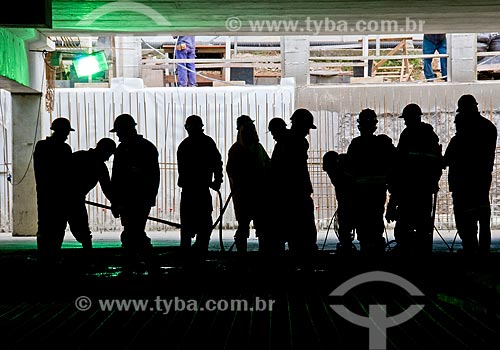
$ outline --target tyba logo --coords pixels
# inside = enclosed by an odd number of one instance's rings
[[[397,315],[392,316],[388,316],[386,310],[388,305],[382,304],[369,304],[369,316],[364,316],[354,313],[345,306],[340,304],[334,304],[329,306],[343,318],[352,323],[369,329],[369,349],[374,350],[385,350],[387,343],[386,332],[388,328],[396,326],[405,322],[412,318],[423,309],[424,305],[420,304],[415,304],[408,306],[410,307]],[[338,297],[344,295],[353,288],[362,284],[373,282],[384,282],[391,283],[400,287],[405,290],[412,296],[425,296],[417,287],[407,280],[397,275],[388,272],[380,271],[373,271],[358,275],[346,281],[329,294],[332,296]]]

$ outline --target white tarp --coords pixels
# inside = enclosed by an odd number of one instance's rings
[[[137,119],[139,133],[155,144],[160,154],[161,182],[157,204],[150,215],[179,223],[179,209],[180,189],[177,185],[176,151],[179,144],[187,135],[184,129],[184,121],[188,115],[195,114],[201,116],[205,123],[205,133],[214,139],[222,155],[225,167],[228,149],[236,139],[236,118],[244,113],[254,119],[263,145],[270,154],[274,145],[271,134],[266,133],[268,121],[275,116],[282,117],[289,123],[289,118],[294,109],[294,101],[295,87],[292,80],[283,79],[280,86],[238,86],[218,87],[129,89],[124,86],[118,86],[112,89],[56,89],[53,116],[46,114],[42,122],[42,133],[44,137],[50,133],[50,121],[57,117],[67,117],[76,131],[71,134],[68,141],[74,151],[93,147],[101,137],[110,137],[116,140],[114,134],[108,132],[112,127],[114,118],[123,113],[129,113]],[[120,229],[120,223],[112,218],[111,213],[92,207],[89,211],[92,230]],[[99,189],[89,194],[89,200],[101,203],[108,204]],[[229,195],[229,186],[226,178],[220,193],[224,199]],[[234,222],[232,209],[230,205],[223,220],[228,223]],[[214,217],[218,214],[219,202],[214,194]],[[164,225],[150,222],[150,228],[166,229]]]

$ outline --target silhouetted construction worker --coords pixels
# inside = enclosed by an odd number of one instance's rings
[[[268,122],[268,129],[276,143],[272,152],[271,157],[267,188],[268,194],[267,199],[262,203],[266,206],[267,220],[266,220],[268,229],[266,233],[268,233],[266,246],[273,255],[279,255],[285,251],[286,237],[286,228],[283,222],[288,215],[285,209],[282,205],[283,192],[287,192],[285,187],[281,186],[281,178],[288,175],[280,173],[284,170],[284,164],[280,164],[286,158],[285,147],[290,133],[286,123],[282,118],[274,117]]]
[[[85,200],[88,193],[99,184],[106,198],[111,201],[111,184],[109,172],[105,163],[114,153],[116,149],[116,145],[115,141],[109,138],[101,138],[95,147],[88,150],[82,150],[74,152],[71,157],[71,175],[70,180],[72,184],[71,189],[71,198],[69,218],[68,222],[70,229],[76,240],[82,244],[83,249],[87,250],[92,248],[92,234],[89,226],[88,215]]]
[[[250,225],[253,221],[256,235],[259,239],[259,247],[266,244],[265,239],[260,233],[266,229],[264,206],[262,202],[266,200],[266,182],[269,170],[270,162],[269,156],[260,142],[253,120],[248,115],[241,115],[237,120],[237,141],[229,148],[226,170],[229,178],[236,220],[238,221],[238,227],[234,236],[236,249],[240,253],[245,253],[247,250],[247,243],[250,233]]]
[[[65,143],[69,135],[70,131],[74,131],[68,119],[62,117],[54,119],[51,125],[52,134],[45,139],[37,142],[35,148],[33,156],[35,181],[36,181],[38,223],[37,240],[37,247],[40,263],[44,265],[51,265],[58,264],[61,260],[61,247],[63,242],[68,219],[69,185],[70,164],[72,151],[70,146]]]
[[[284,138],[288,132],[287,125],[285,121],[281,118],[277,117],[274,117],[269,121],[268,126],[268,132],[270,132],[273,138],[276,142],[278,142]]]
[[[120,142],[116,149],[112,168],[111,187],[112,212],[115,217],[120,217],[123,228],[120,238],[125,255],[127,272],[134,272],[144,262],[149,273],[156,273],[158,269],[151,242],[145,231],[148,216],[152,207],[156,205],[156,200],[160,179],[157,147],[149,141],[137,133],[135,120],[130,114],[121,114],[114,120],[114,127],[109,132],[115,132]]]
[[[282,177],[286,176],[285,170],[287,166],[286,161],[287,156],[286,151],[290,136],[290,131],[287,127],[286,123],[283,119],[275,117],[277,118],[272,118],[268,124],[268,129],[276,143],[275,144],[271,155],[270,184],[270,190],[273,191],[275,196],[281,197],[281,195],[275,192],[284,186],[278,186],[282,180]]]
[[[347,151],[347,158],[348,168],[352,171],[353,181],[354,203],[352,208],[354,212],[352,215],[355,225],[357,238],[360,244],[360,252],[369,255],[381,255],[385,250],[386,241],[383,236],[385,228],[384,217],[385,205],[387,197],[387,179],[395,152],[395,148],[390,137],[384,134],[374,135],[377,128],[378,119],[374,109],[363,109],[360,113],[357,121],[360,135],[352,140]]]
[[[388,221],[396,221],[394,233],[398,251],[402,254],[430,254],[432,250],[432,235],[434,228],[435,203],[443,166],[442,151],[439,139],[431,125],[421,121],[422,110],[417,104],[412,103],[405,106],[400,117],[404,119],[406,127],[401,133],[397,147],[397,156],[390,184],[390,200],[386,217]]]
[[[316,129],[313,116],[309,110],[301,108],[294,111],[291,117],[291,127],[288,135],[284,141],[282,151],[278,154],[273,153],[274,161],[272,165],[273,177],[278,180],[273,183],[276,188],[276,193],[279,197],[276,203],[279,207],[279,213],[284,216],[278,219],[284,228],[289,249],[298,260],[300,266],[305,263],[304,267],[308,267],[312,253],[317,250],[317,231],[315,222],[314,205],[312,197],[313,189],[307,164],[309,143],[306,138],[311,129]]]
[[[222,158],[213,139],[204,133],[202,118],[196,115],[192,115],[186,118],[185,125],[188,136],[180,144],[177,151],[178,175],[178,186],[182,188],[180,208],[181,228],[181,249],[188,253],[191,249],[191,238],[197,237],[193,246],[194,252],[199,257],[203,257],[207,252],[213,225],[212,214],[213,209],[210,188],[218,192],[223,180]]]
[[[490,253],[491,235],[490,220],[491,212],[489,195],[490,191],[497,139],[497,128],[493,123],[481,115],[478,109],[478,104],[473,95],[466,94],[459,98],[457,113],[455,120],[456,133],[452,138],[445,152],[445,163],[449,168],[448,179],[449,189],[452,193],[455,219],[458,232],[462,241],[463,253],[470,255],[479,253],[484,255]],[[479,241],[478,238],[478,223],[479,225]]]
[[[353,216],[355,208],[354,203],[355,196],[354,189],[354,180],[347,167],[347,154],[339,154],[334,151],[327,151],[323,157],[323,169],[328,175],[335,189],[335,195],[337,203],[337,208],[336,212],[338,224],[338,236],[339,242],[336,249],[338,254],[347,255],[351,255],[357,250],[353,243],[354,238],[355,224]]]

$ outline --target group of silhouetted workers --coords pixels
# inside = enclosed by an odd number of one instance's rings
[[[386,248],[384,215],[388,222],[395,221],[394,235],[400,254],[429,254],[432,250],[432,236],[436,211],[436,198],[443,169],[449,168],[448,182],[453,196],[454,215],[465,254],[489,253],[491,243],[489,194],[496,147],[497,130],[492,122],[480,115],[475,98],[471,95],[463,95],[458,101],[456,132],[443,155],[439,139],[432,126],[421,121],[422,111],[417,104],[408,104],[402,112],[406,127],[401,134],[397,145],[385,134],[375,135],[378,121],[374,110],[362,109],[357,120],[360,135],[352,140],[345,155],[330,150],[323,156],[323,167],[334,185],[338,204],[338,254],[350,255],[357,251],[353,241],[358,239],[360,253],[370,256],[382,254]],[[115,119],[112,131],[120,141],[118,146],[109,138],[100,139],[95,148],[74,152],[65,142],[72,129],[68,118],[56,118],[51,125],[52,134],[35,145],[34,158],[38,211],[37,245],[40,261],[49,266],[59,263],[66,224],[85,251],[92,251],[92,240],[85,200],[87,194],[99,183],[111,206],[113,216],[121,219],[123,230],[120,237],[127,267],[131,272],[142,262],[150,272],[159,269],[150,239],[145,229],[151,207],[155,206],[160,180],[158,152],[154,145],[137,133],[135,120],[130,114],[121,114]],[[276,142],[272,154],[268,155],[261,143],[253,120],[245,114],[236,118],[237,140],[229,149],[226,167],[238,227],[233,239],[238,255],[245,256],[252,223],[259,241],[259,251],[268,257],[280,256],[287,248],[299,262],[307,264],[317,249],[317,233],[312,196],[313,190],[308,168],[308,136],[311,129],[316,129],[313,116],[307,109],[299,108],[292,115],[290,129],[282,118],[272,118],[267,127]],[[213,228],[211,189],[219,191],[224,178],[222,157],[213,139],[205,134],[201,117],[192,114],[185,121],[186,136],[177,149],[178,186],[182,189],[180,207],[180,249],[186,256],[205,257]],[[112,173],[110,177],[105,162],[114,154]]]
[[[383,236],[385,228],[384,216],[389,223],[395,221],[394,237],[397,244],[394,251],[405,256],[426,255],[432,253],[434,224],[439,183],[443,170],[448,168],[448,184],[453,200],[454,215],[458,233],[462,241],[463,253],[469,255],[487,255],[490,251],[491,240],[490,219],[491,214],[489,197],[497,140],[497,130],[494,124],[479,113],[477,100],[471,95],[467,94],[459,97],[457,113],[455,119],[456,131],[443,154],[439,139],[431,125],[423,122],[421,108],[413,103],[405,106],[400,117],[404,119],[406,127],[402,132],[396,147],[387,135],[374,133],[377,128],[377,116],[373,110],[364,108],[359,115],[358,126],[361,135],[353,139],[345,154],[338,154],[333,151],[327,152],[323,159],[323,168],[328,174],[336,190],[338,205],[337,213],[338,219],[339,253],[351,254],[355,248],[353,244],[354,234],[357,235],[361,252],[377,255],[384,252],[387,243]],[[389,198],[386,206],[387,193]]]
[[[110,131],[116,134],[120,142],[118,146],[111,138],[101,138],[95,148],[74,152],[65,142],[73,129],[67,118],[56,118],[51,125],[52,134],[45,139],[37,142],[33,156],[37,196],[38,218],[37,247],[41,264],[48,267],[57,266],[61,260],[61,249],[67,224],[77,240],[89,256],[92,247],[92,237],[89,225],[85,199],[87,194],[99,183],[104,194],[111,202],[111,209],[114,216],[121,219],[123,230],[120,237],[125,256],[126,267],[132,271],[138,263],[145,262],[149,270],[158,269],[151,242],[145,231],[146,223],[151,207],[155,206],[160,179],[160,175],[157,149],[152,143],[137,133],[135,120],[129,114],[122,114],[115,119],[114,126]],[[112,174],[111,179],[105,162],[114,154]]]
[[[269,130],[276,142],[271,158],[267,153],[261,143],[253,120],[248,115],[241,115],[236,120],[237,140],[229,149],[226,167],[235,214],[238,225],[234,238],[236,250],[239,256],[245,256],[252,223],[259,241],[259,251],[271,257],[284,251],[287,243],[290,251],[301,260],[308,260],[316,248],[317,235],[312,197],[312,187],[307,164],[308,142],[306,138],[310,129],[316,129],[313,116],[307,109],[297,109],[291,117],[291,125],[290,130],[282,118],[273,118],[269,123]],[[204,134],[202,118],[193,114],[187,118],[185,125],[189,135],[179,146],[177,154],[179,176],[178,185],[182,188],[181,201],[181,246],[186,252],[193,251],[196,255],[201,256],[207,251],[212,227],[212,201],[210,189],[218,190],[222,182],[223,170],[221,155],[212,139]],[[191,247],[191,238],[196,238],[195,243]]]

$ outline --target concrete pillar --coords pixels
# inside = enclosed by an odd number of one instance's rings
[[[139,76],[142,54],[141,43],[141,39],[136,37],[115,37],[116,66],[116,77],[123,78],[138,78]]]
[[[368,36],[366,35],[365,34],[362,38],[362,55],[364,56],[368,56],[369,54],[369,47]],[[363,60],[363,77],[366,77],[364,78],[371,76],[371,71],[369,75],[368,66],[369,62],[367,58],[366,60]]]
[[[30,75],[30,88],[19,85],[14,86],[11,91],[12,111],[12,172],[13,176],[12,209],[12,236],[35,236],[37,231],[37,219],[36,186],[33,169],[32,155],[34,144],[41,136],[41,130],[39,114],[44,112],[46,106],[42,102],[43,95],[41,91],[45,91],[46,85],[45,64],[41,50],[53,51],[56,45],[45,36],[41,35],[27,42],[29,49],[28,56]]]
[[[29,68],[30,82],[30,87],[37,91],[44,91],[46,87],[46,79],[44,57],[42,51],[45,50],[50,52],[55,50],[55,43],[51,40],[49,40],[45,35],[39,34],[36,38],[31,40],[27,42],[29,49],[27,53],[28,55]]]
[[[227,36],[226,38],[225,45],[225,59],[231,59],[231,37]],[[231,81],[231,71],[230,67],[225,67],[224,70],[224,80],[227,81]]]
[[[282,57],[281,62],[282,78],[288,78],[292,77],[295,78],[297,88],[304,87],[309,84],[309,53],[310,49],[309,44],[309,38],[306,36],[281,36],[281,51]]]
[[[35,140],[39,140],[41,136],[40,120],[38,118],[42,95],[41,93],[12,93],[12,138],[13,142],[12,146],[13,172],[13,206],[12,210],[13,216],[13,236],[32,236],[36,235],[37,229],[37,212],[35,179],[33,170],[32,153]]]
[[[477,80],[477,74],[476,67],[477,63],[476,56],[476,34],[459,33],[457,34],[448,34],[448,51],[449,55],[448,66],[448,74],[450,77],[450,81],[457,82],[473,82]]]

